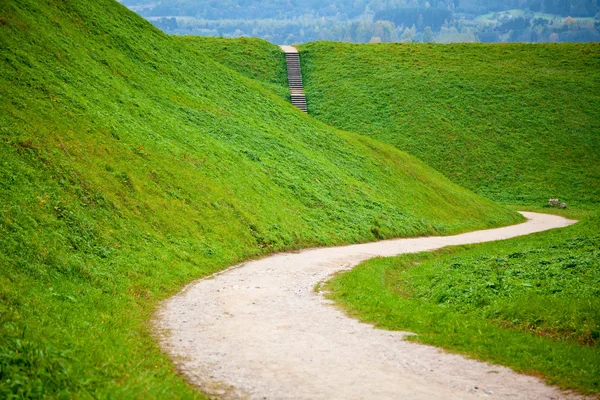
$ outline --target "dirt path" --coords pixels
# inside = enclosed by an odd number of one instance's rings
[[[433,347],[403,341],[404,333],[378,330],[349,318],[312,289],[336,271],[350,268],[369,258],[430,250],[445,246],[499,240],[569,225],[575,222],[556,216],[523,212],[529,221],[519,225],[446,237],[431,237],[393,240],[341,247],[304,250],[297,253],[278,254],[231,268],[221,273],[189,285],[183,292],[164,303],[156,322],[164,331],[162,347],[171,355],[182,372],[205,392],[225,398],[292,399],[464,399],[479,397],[521,399],[547,399],[570,398],[535,378],[517,374],[508,369],[445,353]]]

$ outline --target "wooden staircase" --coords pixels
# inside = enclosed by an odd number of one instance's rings
[[[292,104],[301,110],[307,113],[307,108],[306,99],[303,87],[300,62],[299,54],[297,49],[291,46],[280,46],[286,55],[286,59],[288,75],[288,82],[290,90]]]

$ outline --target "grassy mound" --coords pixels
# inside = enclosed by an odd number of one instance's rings
[[[114,1],[7,0],[0,5],[0,209],[0,397],[162,397],[181,398],[198,396],[176,373],[151,336],[148,322],[159,300],[176,292],[185,283],[240,261],[276,250],[374,240],[385,237],[448,233],[517,222],[516,214],[457,186],[416,159],[391,147],[357,135],[336,130],[296,110],[271,89],[281,83],[281,66],[252,59],[235,71],[208,57],[219,53],[224,43],[168,37]],[[242,52],[229,65],[238,67],[245,56]]]
[[[174,36],[173,40],[178,40],[182,44],[198,49],[204,54],[223,65],[245,76],[257,81],[286,101],[290,100],[285,59],[285,55],[278,47],[261,39],[251,38],[227,39],[210,37],[190,36]]]
[[[548,382],[587,393],[600,393],[600,287],[600,241],[598,235],[600,212],[589,215],[575,215],[583,221],[570,227],[500,242],[448,248],[437,251],[370,260],[327,283],[333,298],[354,316],[384,329],[406,330],[416,333],[416,340],[495,363],[507,365],[515,370],[545,377]]]
[[[598,393],[600,320],[598,243],[600,190],[600,44],[483,45],[479,44],[429,45],[382,44],[364,45],[319,42],[300,46],[309,110],[313,116],[336,127],[352,130],[386,142],[421,158],[453,180],[489,198],[524,208],[542,205],[555,196],[577,209],[588,209],[587,213],[573,212],[584,221],[566,229],[506,241],[370,261],[334,279],[328,286],[334,299],[356,317],[388,329],[409,330],[418,334],[417,340],[546,377],[549,382],[585,392]]]
[[[338,43],[318,42],[300,46],[309,112],[317,118],[336,127],[361,133],[393,145],[420,158],[459,184],[495,200],[511,204],[543,205],[550,198],[558,197],[575,206],[600,203],[600,44],[508,44],[504,45],[460,44],[446,45],[400,44],[357,45]]]

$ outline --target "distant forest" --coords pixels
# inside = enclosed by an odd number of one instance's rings
[[[248,36],[259,37],[278,44],[289,44],[323,40],[354,42],[479,42],[577,42],[600,41],[600,0],[318,0],[218,0],[120,0],[123,4],[146,18],[159,28],[170,34],[234,37]]]

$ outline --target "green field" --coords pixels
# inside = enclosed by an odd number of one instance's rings
[[[517,371],[545,378],[547,382],[585,393],[600,394],[600,229],[600,212],[592,215],[572,212],[566,216],[580,218],[581,222],[570,227],[500,242],[447,248],[438,251],[370,260],[328,282],[325,287],[331,297],[351,315],[384,329],[409,331],[417,334],[412,339],[480,359],[508,366]]]
[[[160,352],[149,323],[159,301],[177,292],[184,284],[243,260],[286,249],[359,242],[401,236],[450,233],[520,222],[518,214],[456,185],[414,157],[370,138],[338,130],[298,111],[286,101],[283,58],[277,59],[277,47],[256,41],[231,42],[231,56],[219,57],[230,41],[168,37],[115,1],[8,0],[0,3],[0,307],[0,398],[193,398],[201,396],[176,373],[170,360]]]
[[[455,182],[516,209],[552,212],[556,209],[544,208],[550,198],[559,198],[568,204],[566,214],[582,221],[570,228],[501,242],[447,249],[436,252],[367,261],[352,271],[336,277],[327,287],[332,298],[352,315],[386,329],[413,331],[417,340],[547,378],[548,382],[587,393],[600,393],[600,236],[600,44],[472,45],[355,45],[320,42],[301,46],[309,111],[317,118],[329,124],[373,137],[421,158]]]
[[[496,201],[518,205],[543,206],[551,198],[560,198],[577,207],[596,207],[600,202],[600,44],[516,44],[486,45],[482,44],[424,45],[389,44],[363,45],[323,42],[300,45],[309,112],[318,119],[337,127],[367,135],[415,155],[457,183]]]

